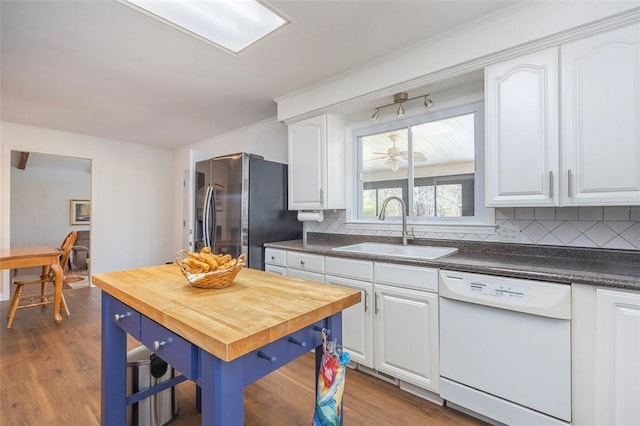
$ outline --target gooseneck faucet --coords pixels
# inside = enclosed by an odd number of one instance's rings
[[[382,205],[380,213],[378,217],[380,221],[385,219],[385,210],[389,201],[394,200],[398,201],[401,205],[402,211],[402,244],[406,246],[408,239],[413,239],[414,237],[411,233],[411,235],[407,232],[406,217],[406,206],[404,202],[400,197],[396,196],[390,196],[384,200]]]

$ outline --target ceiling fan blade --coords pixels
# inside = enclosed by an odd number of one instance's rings
[[[383,156],[381,157],[377,157],[366,160],[364,161],[369,161],[378,160],[386,158],[388,158],[388,156]]]

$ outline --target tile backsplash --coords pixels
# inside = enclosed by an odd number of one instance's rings
[[[497,228],[495,234],[415,232],[416,238],[486,241],[577,247],[640,250],[640,207],[563,207],[559,208],[497,208],[495,214]],[[400,236],[400,231],[383,230],[377,231],[348,229],[345,225],[345,209],[325,212],[323,222],[304,222],[304,232],[368,235]],[[515,239],[506,235],[516,235]]]

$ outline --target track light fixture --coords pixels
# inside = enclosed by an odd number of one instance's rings
[[[380,110],[386,107],[394,105],[398,105],[396,112],[396,118],[403,118],[405,115],[405,109],[403,105],[406,102],[421,98],[423,98],[424,105],[427,110],[431,110],[434,106],[434,102],[429,98],[430,94],[409,98],[407,92],[402,92],[394,94],[393,99],[393,103],[388,104],[378,107],[376,107],[374,112],[371,117],[371,121],[374,123],[378,122],[380,115]]]

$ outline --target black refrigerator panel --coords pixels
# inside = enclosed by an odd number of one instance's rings
[[[302,238],[302,222],[297,220],[297,212],[288,210],[288,198],[287,165],[256,158],[251,158],[249,165],[248,234],[248,263],[250,268],[264,270],[264,249],[263,244],[267,242],[291,240]]]

